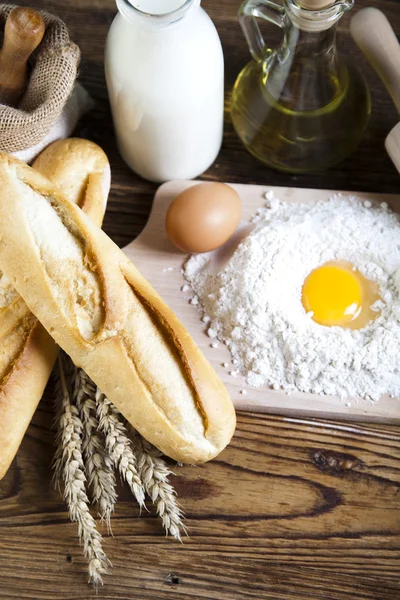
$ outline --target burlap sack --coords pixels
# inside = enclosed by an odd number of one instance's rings
[[[0,150],[11,153],[22,150],[38,144],[43,140],[60,117],[67,100],[73,89],[77,74],[80,57],[80,49],[70,41],[68,31],[62,20],[44,11],[40,11],[46,24],[46,31],[42,42],[31,58],[32,69],[28,86],[18,108],[13,108],[0,103]],[[0,4],[0,30],[3,31],[8,14],[16,5]]]

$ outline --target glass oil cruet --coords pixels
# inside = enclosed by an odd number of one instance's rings
[[[283,0],[282,6],[270,0],[246,0],[239,10],[239,20],[249,46],[253,59],[239,75],[232,92],[231,111],[234,127],[247,149],[259,159],[275,169],[296,173],[326,168],[343,159],[356,148],[367,125],[371,109],[369,90],[361,74],[336,50],[336,26],[343,13],[353,7],[355,0]],[[283,32],[283,43],[278,49],[272,50],[266,47],[257,22],[257,17],[279,26]]]

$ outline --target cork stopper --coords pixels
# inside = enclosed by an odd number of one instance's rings
[[[332,6],[335,4],[336,0],[297,0],[298,7],[299,6],[307,10],[322,10]]]

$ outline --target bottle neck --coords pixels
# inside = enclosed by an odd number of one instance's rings
[[[354,5],[354,0],[337,0],[325,8],[317,10],[311,10],[303,7],[300,0],[284,0],[284,4],[286,11],[287,18],[292,22],[294,26],[303,31],[312,32],[320,32],[328,30],[335,26],[345,12],[352,9]]]
[[[331,103],[341,92],[345,84],[346,70],[336,50],[336,40],[337,20],[329,27],[313,29],[302,29],[295,20],[287,18],[283,46],[275,53],[271,57],[268,67],[267,87],[273,97],[279,100],[284,107],[296,111],[307,111],[316,110]]]
[[[300,28],[293,24],[288,30],[286,34],[286,47],[288,51],[292,53],[292,59],[307,61],[322,61],[332,57],[335,53],[336,47],[336,39],[337,23],[327,29],[316,31],[305,30]]]
[[[118,9],[121,15],[128,21],[150,29],[162,29],[179,23],[185,18],[196,8],[200,6],[200,0],[116,0]]]

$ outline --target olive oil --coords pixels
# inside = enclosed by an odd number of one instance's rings
[[[321,31],[304,31],[287,19],[283,46],[275,51],[266,50],[258,60],[251,61],[240,73],[233,89],[231,101],[231,113],[234,126],[239,136],[248,150],[259,159],[275,169],[296,173],[327,168],[343,159],[357,147],[366,128],[371,110],[370,95],[362,75],[336,51],[335,27],[326,28]],[[285,4],[286,10],[290,10],[291,0],[287,0]]]

